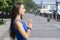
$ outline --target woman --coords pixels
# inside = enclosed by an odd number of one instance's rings
[[[27,22],[27,26],[23,20],[22,22],[22,17],[25,13],[25,9],[23,3],[15,3],[13,6],[12,10],[11,19],[10,32],[10,38],[11,36],[12,40],[16,40],[14,39],[17,38],[17,40],[28,40],[29,35],[32,27],[32,20],[31,19]]]

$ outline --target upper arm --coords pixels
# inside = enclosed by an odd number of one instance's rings
[[[25,38],[28,38],[27,34],[24,29],[22,23],[21,24],[18,20],[17,22],[16,20],[15,25],[17,28],[17,29],[21,35]]]

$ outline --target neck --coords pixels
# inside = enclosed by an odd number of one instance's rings
[[[16,20],[21,20],[21,15],[17,15],[16,18]]]

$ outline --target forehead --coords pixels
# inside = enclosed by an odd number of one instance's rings
[[[20,7],[24,7],[24,5],[22,3]]]

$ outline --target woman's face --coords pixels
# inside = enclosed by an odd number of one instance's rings
[[[19,11],[20,16],[21,15],[24,15],[26,10],[25,9],[23,4],[21,4]]]

